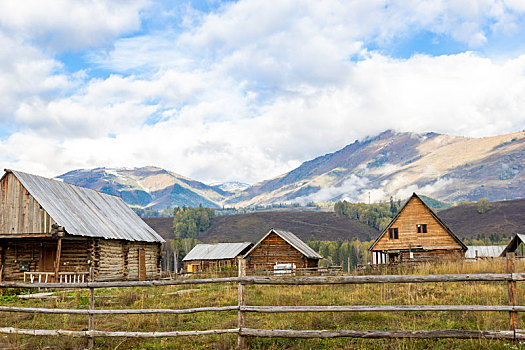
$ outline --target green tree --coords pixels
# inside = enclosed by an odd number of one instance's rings
[[[488,200],[485,198],[481,198],[483,199],[478,200],[477,205],[477,212],[480,214],[482,214],[486,212],[490,209],[490,205]]]
[[[215,216],[215,213],[213,209],[200,207],[196,208],[191,208],[183,207],[181,208],[175,208],[174,213],[174,220],[173,224],[175,236],[179,239],[188,238],[197,238],[200,233],[208,229],[211,225],[212,220]]]

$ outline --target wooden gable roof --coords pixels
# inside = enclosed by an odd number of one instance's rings
[[[269,232],[250,249],[244,256],[245,258],[254,250],[272,233],[274,233],[280,237],[298,251],[302,254],[308,258],[313,259],[322,259],[322,257],[305,243],[295,235],[291,232],[283,230],[279,230],[272,228]]]
[[[466,251],[468,248],[433,211],[415,192],[413,194],[401,209],[398,213],[381,233],[374,242],[368,249],[370,252],[376,245],[385,235],[392,226],[403,214],[405,209],[413,199],[417,199],[421,202],[423,206],[443,229],[453,238],[455,242],[457,242],[462,249]]]
[[[141,219],[125,204],[121,198],[86,188],[18,171],[6,169],[1,181],[9,174],[13,175],[57,225],[63,227],[67,234],[78,236],[97,237],[109,239],[119,239],[131,241],[154,242],[163,243],[164,239],[160,236]]]
[[[511,240],[501,253],[500,255],[501,257],[505,257],[508,252],[515,252],[520,244],[520,243],[524,243],[525,245],[525,235],[521,234],[516,234]]]

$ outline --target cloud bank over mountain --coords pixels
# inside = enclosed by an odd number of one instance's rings
[[[91,0],[46,4],[36,1],[5,0],[0,5],[0,74],[0,153],[3,166],[51,176],[79,168],[155,165],[180,172],[201,181],[240,181],[252,183],[290,171],[306,160],[341,148],[348,143],[390,129],[422,133],[429,131],[467,136],[490,136],[525,129],[525,88],[525,7],[521,1],[484,0],[472,1],[371,1],[361,2],[333,1],[218,1],[124,1],[106,2]]]

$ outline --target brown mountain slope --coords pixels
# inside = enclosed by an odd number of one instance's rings
[[[485,197],[492,201],[525,197],[525,132],[521,131],[509,134],[480,138],[472,138],[431,133],[423,134],[389,131],[371,138],[355,142],[334,153],[327,154],[306,162],[290,172],[269,180],[258,183],[227,199],[226,203],[241,206],[289,202],[305,203],[310,202],[334,201],[346,199],[352,202],[362,201],[367,202],[370,195],[372,201],[387,200],[392,196],[396,198],[405,198],[413,192],[448,201],[475,200]]]
[[[361,240],[375,239],[378,235],[378,231],[355,220],[349,220],[334,213],[320,212],[261,212],[257,213],[216,217],[213,221],[211,228],[200,235],[199,240],[206,242],[224,242],[247,241],[255,242],[272,227],[279,228],[292,231],[305,240],[311,239],[324,240],[351,239],[355,237]],[[477,211],[477,204],[462,205],[439,211],[438,215],[452,230],[460,238],[476,238],[483,235],[488,238],[492,235],[498,235],[502,238],[518,233],[525,234],[525,198],[509,201],[491,202],[489,211],[480,215]],[[172,218],[145,218],[144,221],[165,238],[173,238]]]
[[[482,235],[489,237],[494,234],[504,237],[508,237],[516,233],[525,234],[525,199],[518,199],[509,201],[491,202],[489,211],[482,214],[477,213],[477,204],[462,205],[437,212],[438,216],[451,228],[453,232],[461,238],[475,238]]]
[[[204,242],[238,242],[247,241],[256,242],[273,227],[291,231],[303,240],[332,240],[357,238],[361,240],[369,240],[374,238],[380,233],[376,230],[355,220],[350,220],[334,213],[326,212],[260,212],[247,214],[219,216],[213,219],[211,227],[197,238]],[[164,238],[173,238],[172,218],[146,218],[143,220]]]

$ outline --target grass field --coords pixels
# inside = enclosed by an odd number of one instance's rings
[[[247,305],[342,305],[461,304],[508,305],[508,299],[506,282],[469,282],[465,283],[431,283],[310,286],[247,286]],[[509,330],[508,312],[407,312],[377,313],[325,313],[247,314],[247,327],[274,329],[300,329],[407,330],[460,329]],[[96,308],[170,308],[179,309],[195,307],[237,305],[237,284],[215,284],[183,287],[175,286],[144,288],[96,289]],[[389,349],[518,349],[525,346],[518,343],[475,339],[471,340],[394,340],[340,339],[313,340],[248,338],[248,346],[253,349],[321,349],[344,348]],[[198,330],[237,327],[237,312],[213,312],[184,315],[113,315],[95,316],[95,326],[96,330],[119,331],[153,331]],[[229,349],[235,347],[236,335],[216,335],[214,336],[187,337],[145,340],[97,338],[94,343],[97,349]],[[86,330],[87,326],[87,316],[1,313],[0,327],[12,326],[21,328]],[[409,274],[427,274],[505,272],[505,260],[428,264],[412,268],[402,268],[390,273]],[[3,290],[0,299],[0,305],[11,306],[58,308],[88,308],[88,291],[57,291],[58,298],[53,300],[20,300],[15,294],[16,290]],[[0,348],[40,349],[80,349],[86,347],[86,340],[62,337],[38,337],[7,335],[0,335]],[[518,281],[518,300],[525,300],[525,283]],[[525,271],[524,261],[517,261],[518,272]],[[525,314],[519,317],[520,325],[525,325]]]

